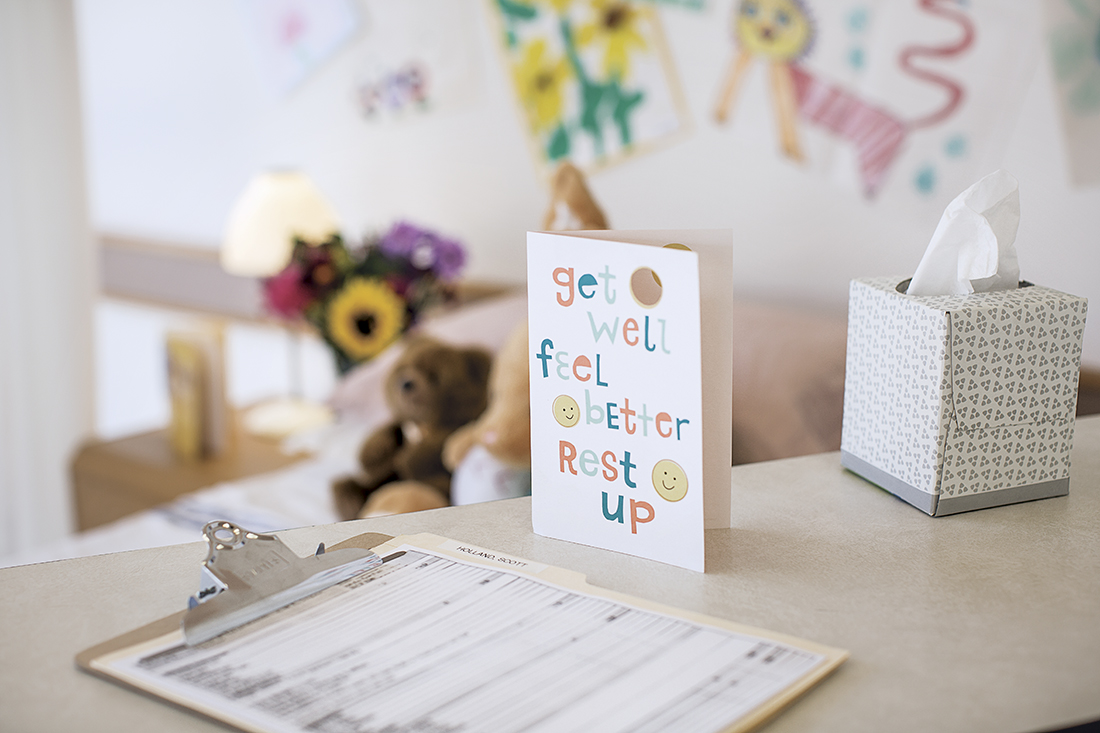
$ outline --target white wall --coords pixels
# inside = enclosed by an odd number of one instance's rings
[[[101,439],[111,439],[164,426],[171,419],[164,340],[169,331],[222,326],[224,337],[227,398],[231,404],[242,406],[256,404],[274,396],[290,394],[300,388],[304,398],[319,401],[327,399],[335,383],[336,372],[331,352],[319,338],[303,334],[296,343],[290,333],[277,327],[234,323],[219,323],[166,309],[112,300],[103,300],[95,307],[96,373],[96,408],[95,432]],[[301,369],[301,384],[293,384],[294,368]]]
[[[66,534],[71,523],[68,461],[92,425],[91,335],[91,306],[95,292],[92,247],[85,196],[75,33],[72,3],[67,0],[7,0],[0,4],[0,260],[5,281],[0,288],[0,556],[47,542]]]
[[[307,170],[332,200],[353,234],[384,227],[400,216],[461,236],[473,252],[470,276],[519,281],[524,273],[524,231],[538,227],[547,196],[528,149],[489,18],[487,1],[458,0],[470,14],[461,39],[476,61],[477,80],[466,103],[428,115],[369,122],[358,116],[350,90],[369,44],[369,31],[285,98],[270,94],[249,45],[249,30],[237,4],[207,0],[83,0],[78,3],[93,219],[98,229],[216,247],[232,201],[255,171],[286,164]],[[770,105],[742,103],[731,126],[714,125],[709,114],[731,50],[726,27],[729,3],[713,1],[704,13],[666,7],[661,14],[693,120],[693,132],[679,142],[595,174],[590,183],[615,228],[732,227],[737,234],[736,285],[741,292],[843,310],[851,277],[912,272],[945,205],[958,191],[942,190],[915,205],[888,199],[873,204],[827,178],[778,157]],[[1020,180],[1023,218],[1017,244],[1024,278],[1100,301],[1100,190],[1070,188],[1048,60],[1040,52],[1033,72],[1022,79],[1027,91],[1007,143],[985,164],[1007,168]],[[1012,8],[1036,34],[1044,33],[1039,3],[1019,3]],[[1085,362],[1100,367],[1100,326],[1086,331]],[[767,98],[759,68],[742,93],[743,99]],[[363,1],[368,24],[379,6]]]

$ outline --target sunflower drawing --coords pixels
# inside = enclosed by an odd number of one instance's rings
[[[372,278],[352,277],[347,280],[342,289],[333,296],[326,311],[325,333],[331,344],[351,362],[360,362],[372,358],[397,339],[404,330],[406,315],[405,302],[382,281]]]
[[[592,44],[600,45],[603,55],[603,71],[605,78],[623,81],[629,78],[631,53],[635,50],[644,52],[647,48],[647,43],[639,29],[642,15],[646,11],[635,7],[630,3],[622,0],[592,0],[592,8],[596,19],[580,27],[577,32],[577,43],[583,47]]]
[[[563,16],[567,14],[572,6],[575,4],[575,0],[545,0],[553,9],[558,16]]]
[[[570,75],[570,68],[565,58],[554,58],[548,53],[546,39],[539,38],[528,43],[521,51],[521,59],[513,67],[513,77],[519,97],[534,131],[538,133],[560,125],[563,108],[563,85]]]

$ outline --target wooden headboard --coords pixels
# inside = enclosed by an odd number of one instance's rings
[[[1076,416],[1100,414],[1100,369],[1087,367],[1082,367],[1080,374]]]

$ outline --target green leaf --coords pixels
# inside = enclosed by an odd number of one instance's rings
[[[528,21],[537,17],[538,13],[537,9],[533,6],[523,4],[514,0],[497,0],[498,7],[505,17],[517,20]]]
[[[555,161],[568,156],[570,151],[571,143],[568,131],[567,131],[564,124],[560,124],[552,136],[547,149],[547,156],[550,161]]]
[[[621,142],[625,146],[632,145],[632,133],[629,117],[633,110],[644,101],[644,92],[640,90],[632,93],[623,91],[618,82],[614,80],[615,103],[612,115],[615,122],[619,129]]]

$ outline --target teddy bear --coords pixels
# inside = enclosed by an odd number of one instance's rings
[[[604,230],[609,228],[606,217],[587,187],[584,175],[575,165],[568,161],[563,161],[555,171],[551,180],[551,199],[543,220],[543,229],[549,231],[594,230]]]
[[[368,435],[359,452],[360,475],[341,479],[333,483],[334,504],[341,519],[352,519],[360,516],[397,513],[449,505],[451,474],[442,461],[443,444],[454,431],[475,419],[486,409],[491,356],[485,349],[455,347],[428,337],[420,336],[411,338],[387,376],[384,387],[385,400],[392,413],[392,420]]]
[[[525,319],[512,333],[497,355],[491,371],[489,406],[477,420],[453,433],[444,446],[443,462],[452,472],[452,504],[464,504],[530,494],[530,380],[527,350],[528,329]],[[544,229],[554,231],[608,229],[607,219],[586,185],[584,174],[571,162],[563,161],[554,172],[551,182],[551,199],[543,220]]]
[[[527,347],[528,330],[525,318],[513,331],[496,356],[491,372],[489,406],[480,418],[454,433],[444,445],[443,463],[453,472],[451,503],[464,504],[525,495],[531,493],[530,454],[531,448],[529,379]],[[571,162],[563,161],[554,172],[551,182],[551,199],[542,223],[546,230],[555,231],[608,229],[607,219],[586,185],[584,174]]]
[[[453,473],[451,498],[453,504],[466,504],[530,494],[530,461],[531,447],[528,355],[528,328],[526,320],[514,328],[494,359],[490,372],[488,406],[479,418],[454,432],[444,444],[443,463]]]

